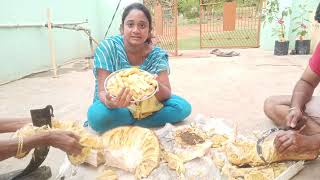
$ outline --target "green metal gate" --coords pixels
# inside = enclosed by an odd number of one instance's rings
[[[218,47],[222,48],[247,47],[259,47],[260,25],[260,16],[261,10],[262,0],[236,0],[231,2],[227,2],[224,0],[200,0],[200,48],[207,48]]]
[[[166,50],[170,54],[175,56],[178,54],[177,33],[177,0],[144,0],[144,5],[150,10],[153,20],[153,33],[160,46],[161,47]]]

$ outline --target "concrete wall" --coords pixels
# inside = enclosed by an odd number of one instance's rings
[[[275,40],[279,40],[277,36],[272,36],[273,32],[273,28],[277,27],[277,23],[275,22],[274,22],[270,24],[269,22],[263,23],[263,21],[261,25],[260,40],[260,47],[267,50],[273,50]],[[286,7],[291,6],[293,0],[279,0],[280,4],[280,11],[281,11]],[[289,18],[285,19],[286,34],[286,38],[288,38],[289,29],[290,25],[290,18]],[[265,0],[267,1],[269,0]]]
[[[118,0],[97,0],[97,4],[98,22],[99,30],[100,30],[98,38],[103,39],[108,27],[110,20],[111,22],[112,16],[118,4]],[[133,2],[138,2],[143,3],[143,0],[122,0],[109,31],[108,35],[115,34],[119,33],[119,30],[121,22],[121,16],[123,11],[125,7]],[[109,7],[107,9],[107,11],[105,7]]]
[[[93,37],[99,41],[103,39],[106,30],[118,3],[118,0],[114,1],[106,0],[70,0],[66,1],[62,0],[2,0],[0,7],[0,25],[11,24],[45,24],[47,20],[47,8],[50,8],[52,12],[52,23],[59,23],[79,22],[88,19],[89,23],[83,26],[92,29]],[[37,71],[45,70],[52,67],[50,57],[50,53],[48,43],[48,35],[47,28],[16,28],[12,29],[0,28],[0,46],[1,50],[0,57],[0,84],[17,79]],[[78,32],[67,30],[57,29],[53,29],[54,42],[55,46],[57,63],[62,64],[75,58],[90,56],[90,50],[88,38],[83,32]],[[136,1],[141,2],[143,0],[122,0],[121,5],[110,30],[109,34],[117,34],[120,23],[121,15],[123,9],[126,5]]]
[[[285,23],[286,27],[286,37],[290,42],[290,49],[294,48],[295,41],[297,37],[296,33],[292,33],[292,31],[296,26],[296,22],[291,19],[299,15],[299,7],[298,9],[299,4],[306,4],[308,9],[313,11],[312,13],[308,14],[309,20],[314,23],[314,15],[318,4],[319,4],[320,0],[279,0],[280,4],[280,9],[284,9],[286,7],[291,7],[292,9],[292,14],[289,19],[288,17]],[[272,28],[276,26],[276,22],[271,24],[267,23],[263,26],[263,22],[261,26],[260,41],[260,47],[266,50],[273,50],[274,48],[274,42],[279,38],[275,36],[272,36]],[[309,30],[309,32],[306,38],[310,39],[311,37],[312,41],[312,49],[313,49],[319,38],[319,28],[317,29],[313,28],[312,23],[308,24]]]
[[[318,34],[318,38],[314,31],[316,31],[317,30],[313,27],[316,27],[316,22],[315,24],[314,18],[315,12],[317,7],[320,2],[320,0],[294,0],[292,4],[293,14],[292,13],[292,18],[300,15],[299,10],[299,4],[305,4],[307,9],[313,12],[311,13],[305,13],[305,17],[308,18],[311,23],[306,22],[307,26],[309,30],[308,34],[306,35],[305,39],[310,39],[312,40],[312,44],[311,48],[313,51],[314,45],[318,42],[319,36],[319,32]],[[290,23],[289,37],[290,43],[290,49],[294,49],[295,41],[297,39],[297,35],[296,33],[292,33],[292,30],[298,26],[297,21],[292,20]]]

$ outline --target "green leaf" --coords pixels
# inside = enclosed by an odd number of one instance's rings
[[[308,19],[304,19],[304,21],[306,21],[310,23],[312,22]]]
[[[292,18],[293,21],[300,18],[299,16]]]
[[[300,28],[298,27],[294,29],[293,28],[292,32],[295,32]]]
[[[282,14],[283,17],[287,16],[289,14],[285,11],[283,11]]]
[[[307,31],[304,31],[300,32],[301,37],[302,36],[305,36],[307,33]]]

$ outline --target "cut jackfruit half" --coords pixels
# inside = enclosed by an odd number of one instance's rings
[[[235,165],[241,166],[242,165],[258,166],[262,165],[266,165],[266,164],[260,157],[257,152],[256,147],[256,142],[242,140],[238,140],[236,141],[230,142],[225,145],[225,152],[227,156],[229,162]],[[297,153],[293,152],[284,154],[279,154],[276,150],[274,146],[273,139],[272,139],[265,141],[262,145],[262,152],[263,156],[267,162],[268,163],[278,162],[282,161],[291,160],[311,160],[316,158],[317,157],[317,153],[313,152]]]
[[[155,169],[159,164],[160,156],[160,148],[158,139],[154,132],[148,129],[140,127],[128,127],[119,127],[107,132],[102,135],[103,141],[105,147],[105,153],[106,165],[119,168],[136,174],[134,175],[139,179],[148,176],[154,168]]]
[[[114,72],[114,74],[110,74],[110,75],[106,80],[105,85],[106,90],[111,96],[116,97],[120,93],[123,88],[129,88],[132,95],[132,101],[141,101],[148,97],[150,97],[154,94],[157,89],[158,83],[154,78],[153,75],[145,71],[141,70],[137,68],[127,68],[129,69],[125,69],[118,71]]]

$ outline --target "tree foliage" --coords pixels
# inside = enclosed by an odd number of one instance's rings
[[[179,0],[178,3],[178,12],[181,14],[183,14],[183,16],[189,19],[191,19],[199,17],[200,13],[200,11],[199,4],[200,4],[199,0]]]

